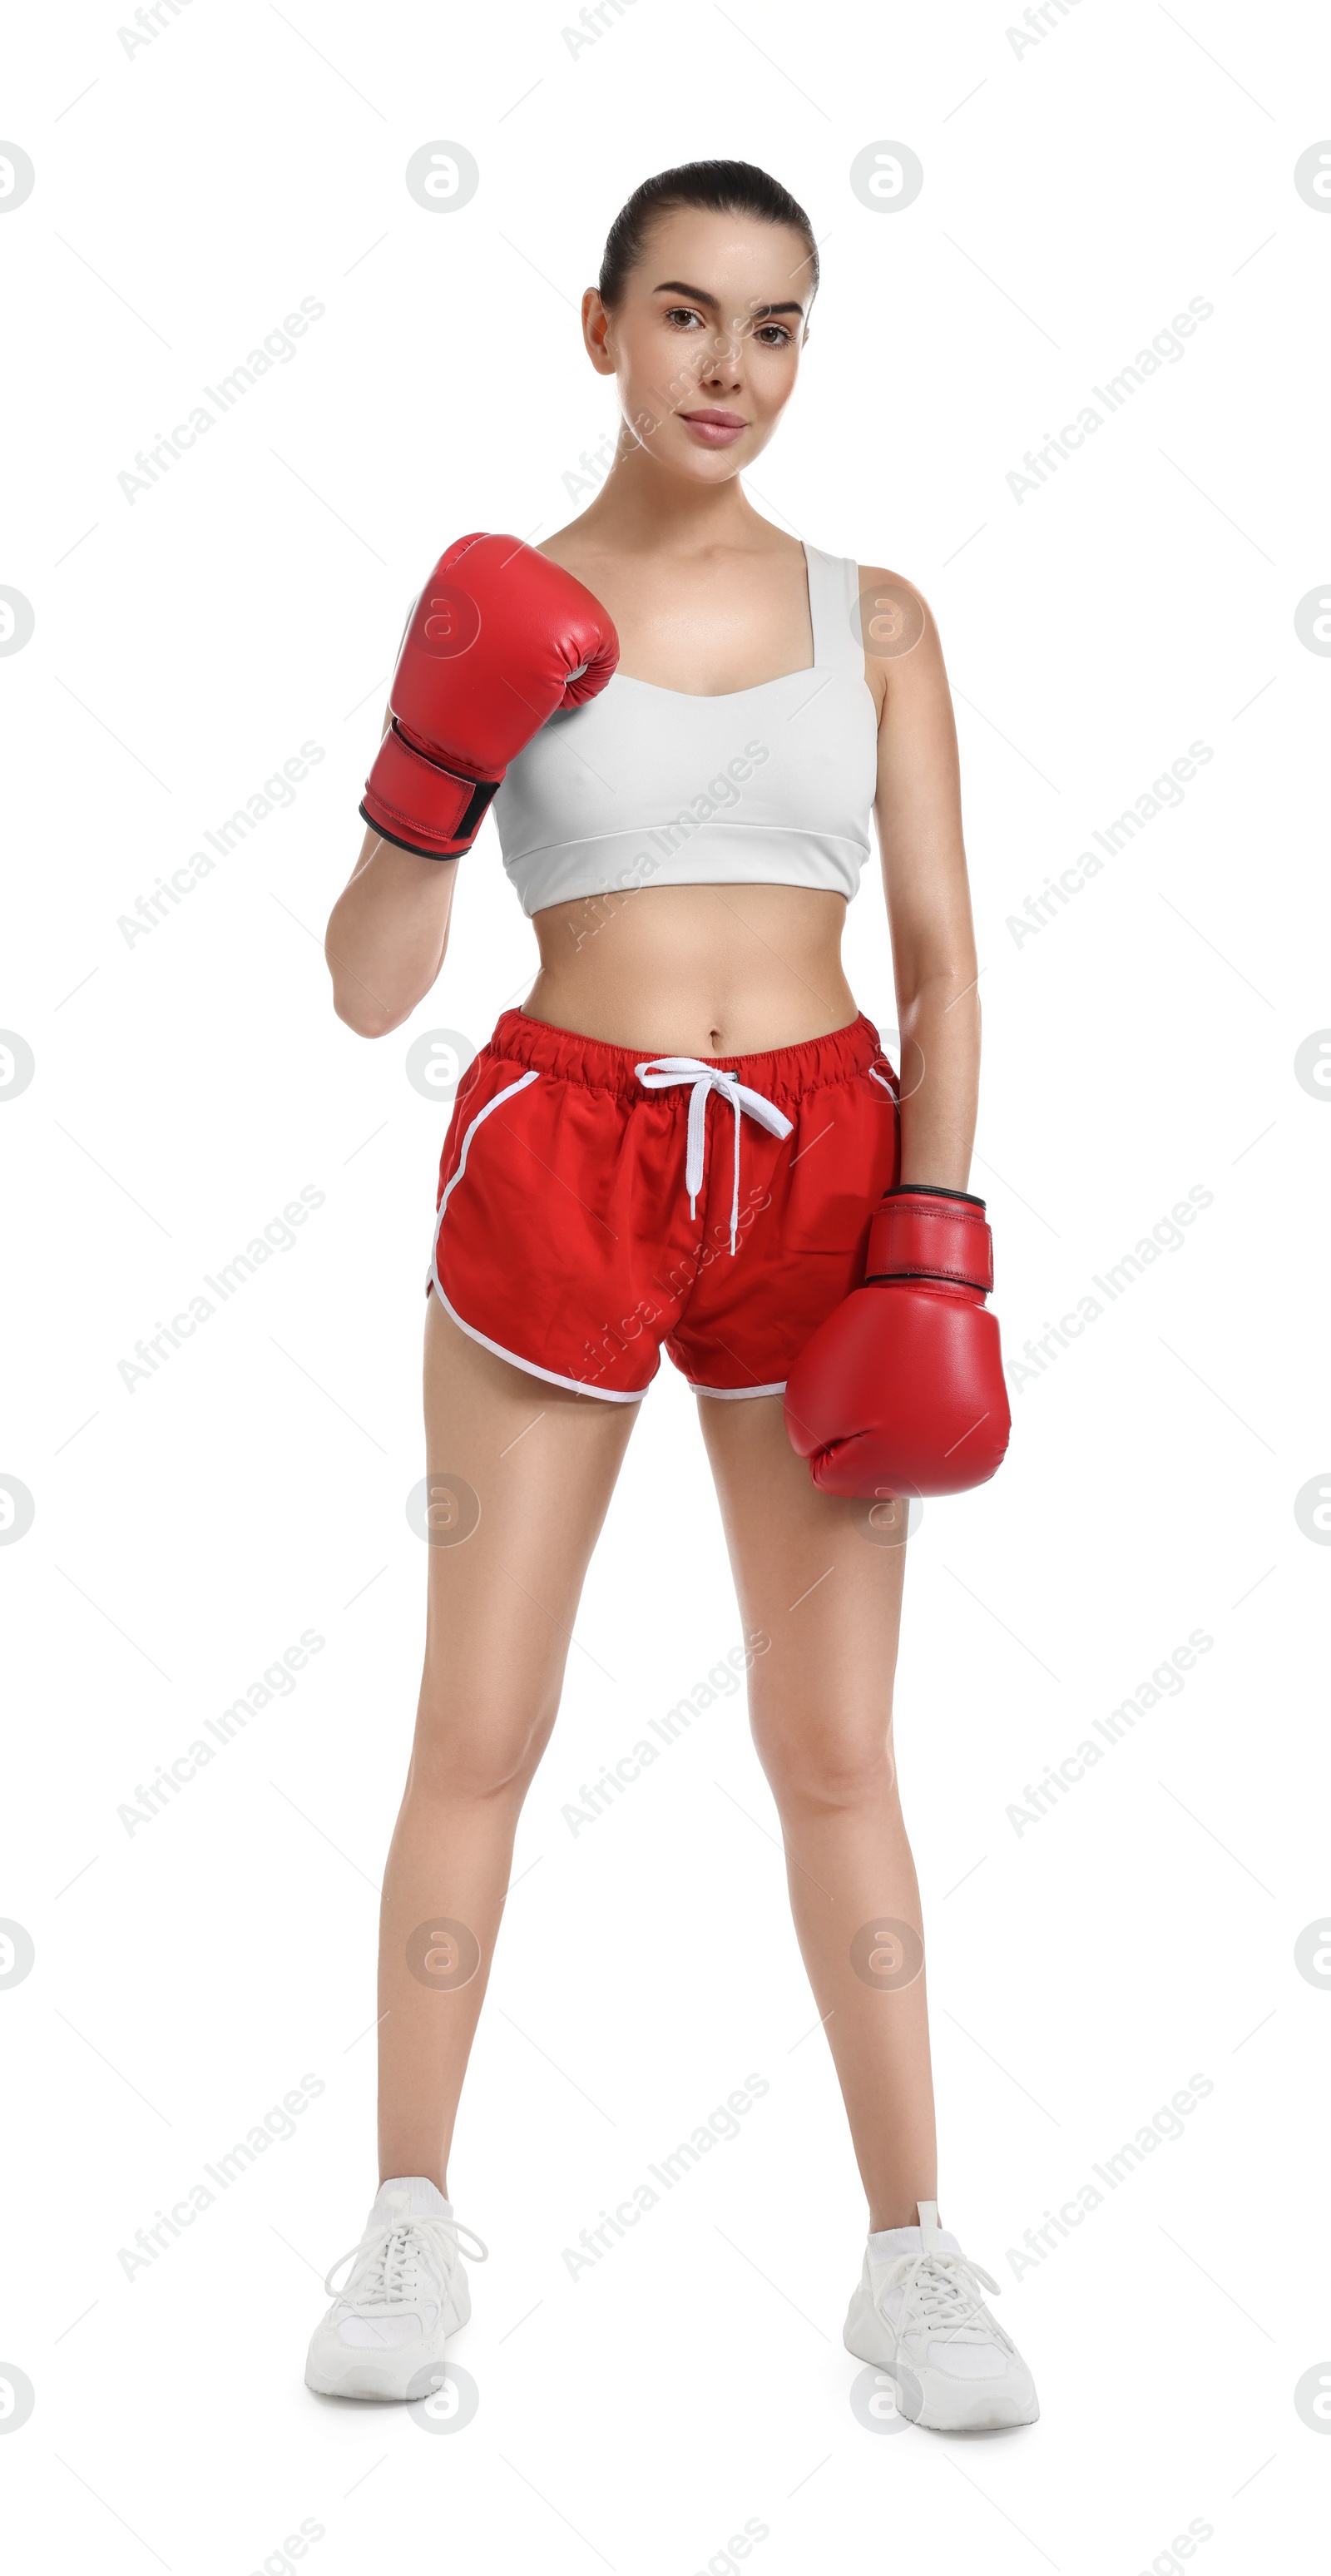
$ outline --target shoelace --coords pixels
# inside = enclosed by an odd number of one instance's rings
[[[477,2261],[488,2259],[488,2248],[474,2232],[449,2216],[395,2216],[368,2232],[359,2245],[349,2250],[331,2266],[324,2283],[325,2293],[358,2313],[377,2306],[412,2303],[420,2296],[413,2275],[421,2264],[434,2288],[442,2295],[446,2293],[453,2260],[462,2250],[461,2237],[470,2239],[466,2251]],[[335,2289],[335,2275],[348,2260],[357,2266],[344,2292]]]
[[[734,1134],[733,1184],[729,1250],[733,1257],[737,1248],[739,1201],[741,1113],[747,1113],[777,1138],[786,1138],[792,1131],[793,1122],[766,1097],[741,1082],[735,1074],[690,1056],[664,1056],[635,1064],[636,1077],[650,1090],[689,1082],[692,1086],[687,1120],[685,1185],[690,1197],[690,1216],[696,1216],[697,1197],[702,1187],[707,1103],[714,1092],[732,1111]]]
[[[878,2287],[880,2307],[887,2292],[900,2288],[903,2294],[900,2318],[893,2329],[899,2342],[916,2322],[929,2334],[939,2333],[948,2341],[965,2335],[990,2340],[996,2333],[1003,2344],[1006,2340],[996,2322],[984,2316],[981,2288],[1000,2296],[999,2285],[981,2268],[956,2251],[938,2250],[930,2253],[904,2255],[894,2261]]]

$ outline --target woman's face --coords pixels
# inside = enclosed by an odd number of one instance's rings
[[[724,482],[745,469],[767,444],[794,389],[812,294],[808,251],[798,231],[752,218],[686,208],[658,217],[647,236],[644,257],[627,279],[621,304],[608,313],[595,288],[583,296],[583,335],[597,371],[615,376],[629,437],[666,469],[700,483]]]

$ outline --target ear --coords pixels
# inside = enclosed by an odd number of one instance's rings
[[[596,288],[588,288],[584,293],[581,310],[584,343],[595,370],[604,375],[615,375],[616,361],[609,344],[611,318]]]

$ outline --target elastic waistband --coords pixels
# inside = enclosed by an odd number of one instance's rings
[[[496,1054],[547,1075],[640,1101],[650,1098],[677,1106],[681,1115],[688,1113],[688,1091],[648,1093],[636,1075],[636,1065],[663,1054],[661,1048],[614,1046],[544,1023],[517,1009],[502,1013],[488,1043]],[[736,1074],[743,1083],[776,1103],[797,1101],[810,1092],[851,1078],[884,1061],[877,1027],[862,1013],[855,1021],[827,1035],[794,1046],[749,1054],[697,1058],[697,1062]]]

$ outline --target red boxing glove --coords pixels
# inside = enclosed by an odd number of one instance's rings
[[[992,1282],[992,1240],[981,1199],[962,1192],[907,1185],[885,1193],[871,1224],[865,1284],[839,1306],[805,1345],[786,1382],[785,1421],[791,1445],[808,1460],[815,1485],[826,1492],[861,1498],[932,1496],[964,1490],[989,1480],[1003,1460],[1010,1433],[1010,1413],[1002,1367],[997,1319],[983,1303]]]
[[[371,768],[359,813],[382,837],[418,854],[437,859],[456,857],[469,848],[508,765],[557,708],[577,706],[598,694],[616,669],[619,649],[615,628],[597,599],[565,570],[513,536],[480,533],[460,538],[442,555],[415,603],[393,678],[390,699],[392,719]]]

